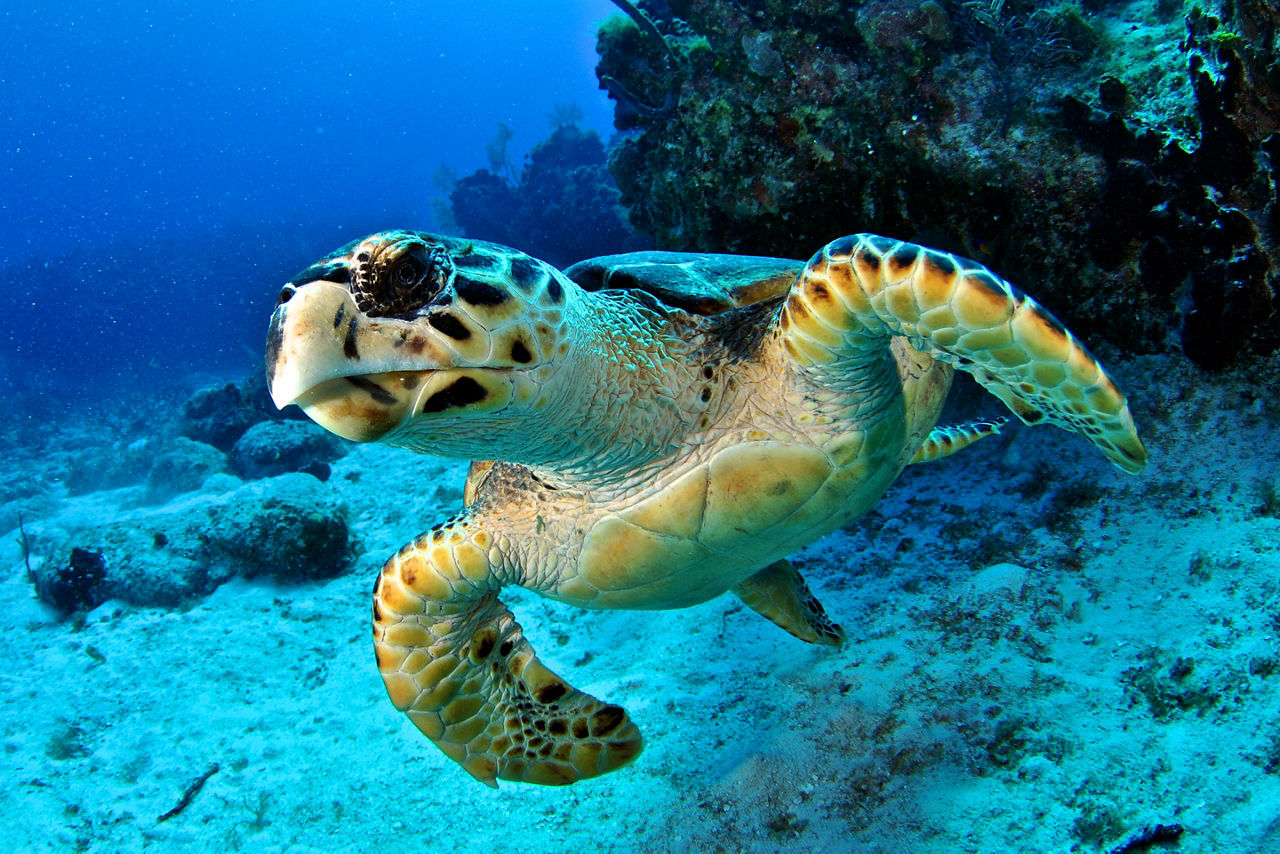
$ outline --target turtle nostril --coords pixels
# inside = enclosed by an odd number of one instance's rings
[[[296,292],[296,288],[291,285],[285,285],[279,294],[276,305],[279,306],[289,301]]]

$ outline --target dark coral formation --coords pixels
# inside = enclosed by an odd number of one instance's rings
[[[39,597],[64,614],[92,608],[102,601],[101,586],[107,575],[106,562],[101,552],[79,547],[72,548],[65,563],[42,574],[33,575]]]
[[[253,425],[267,421],[294,420],[305,421],[306,417],[297,406],[278,410],[271,401],[265,378],[260,372],[255,371],[243,380],[199,388],[182,403],[179,415],[179,431],[185,437],[211,445],[224,451],[230,451],[243,434]]]
[[[604,24],[599,40],[601,82],[617,102],[615,124],[629,134],[611,151],[610,166],[635,227],[654,235],[660,248],[804,255],[843,233],[868,230],[924,241],[977,258],[1044,298],[1072,327],[1142,352],[1181,346],[1202,365],[1214,367],[1280,346],[1280,323],[1274,310],[1280,278],[1275,162],[1280,153],[1280,12],[1265,0],[1216,0],[1184,10],[1174,1],[1130,6],[1094,0],[1040,6],[1030,0],[864,0],[851,4],[812,0],[672,0],[639,4],[655,19],[666,45],[620,16]]]
[[[606,167],[605,149],[597,134],[566,123],[532,149],[518,184],[511,184],[506,178],[485,169],[460,179],[450,195],[454,219],[467,236],[514,246],[561,267],[589,257],[643,248],[643,243],[628,227],[618,203],[618,192]]]
[[[329,475],[330,463],[346,453],[346,447],[333,436],[310,422],[297,406],[288,406],[281,412],[271,403],[264,379],[256,372],[242,381],[204,387],[196,391],[182,404],[177,425],[181,437],[192,441],[185,444],[177,442],[179,455],[190,455],[193,445],[215,448],[230,455],[230,468],[245,479],[271,477],[288,472],[306,472],[324,481]],[[165,486],[190,481],[200,485],[193,470],[185,472],[186,477],[169,477],[171,470],[182,467],[182,461],[160,457],[153,466],[150,477],[160,498],[167,497]],[[169,488],[169,495],[186,490]],[[162,460],[170,464],[157,471]]]

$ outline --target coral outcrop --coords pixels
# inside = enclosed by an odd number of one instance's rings
[[[810,252],[839,234],[867,230],[920,240],[976,258],[1041,296],[1073,328],[1141,352],[1182,348],[1201,365],[1218,368],[1250,353],[1268,353],[1280,346],[1280,318],[1275,311],[1280,274],[1275,163],[1280,154],[1280,11],[1263,0],[1118,4],[1100,0],[1071,0],[1046,6],[1027,0],[864,0],[850,4],[811,0],[674,0],[642,3],[663,39],[619,16],[603,24],[598,39],[600,82],[616,100],[615,123],[625,135],[610,153],[610,167],[634,226],[655,236],[659,248],[794,255]]]
[[[585,258],[647,247],[647,243],[631,231],[618,204],[618,192],[606,167],[605,149],[598,135],[569,123],[558,127],[531,151],[518,183],[512,184],[506,177],[484,168],[458,181],[450,196],[454,219],[467,236],[515,246],[553,264],[564,266]]]
[[[223,451],[229,451],[251,425],[266,421],[292,419],[305,421],[305,417],[296,406],[279,412],[271,402],[264,377],[257,371],[244,380],[203,387],[194,392],[181,406],[178,427],[180,433],[185,437],[211,445]]]

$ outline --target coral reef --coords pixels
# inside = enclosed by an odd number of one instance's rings
[[[468,236],[514,246],[562,267],[587,257],[645,248],[648,244],[630,230],[618,205],[618,193],[607,170],[604,146],[597,134],[574,125],[566,107],[551,116],[556,129],[530,152],[518,184],[513,184],[497,170],[482,169],[459,180],[450,195],[454,220]]]
[[[1072,328],[1144,353],[1180,347],[1201,365],[1218,369],[1249,353],[1269,353],[1279,346],[1276,161],[1280,156],[1280,11],[1262,0],[1127,5],[1073,0],[1046,6],[1023,0],[867,0],[846,5],[818,0],[674,0],[640,4],[663,36],[662,43],[619,15],[603,23],[598,37],[599,77],[616,101],[615,125],[626,134],[611,151],[609,165],[634,226],[654,236],[660,248],[805,255],[839,234],[869,230],[927,242],[979,259],[1042,296]]]

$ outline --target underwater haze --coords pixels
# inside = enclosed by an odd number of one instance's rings
[[[0,268],[6,269],[3,372],[7,389],[94,397],[94,388],[167,387],[193,366],[212,372],[245,370],[264,333],[262,317],[283,281],[330,246],[383,227],[435,227],[429,197],[440,194],[432,179],[443,164],[462,175],[487,164],[486,148],[502,122],[512,131],[508,156],[518,169],[525,152],[549,131],[548,118],[558,104],[577,104],[583,125],[608,137],[611,111],[594,75],[596,23],[616,8],[606,0],[423,2],[230,2],[10,3],[0,13]]]

